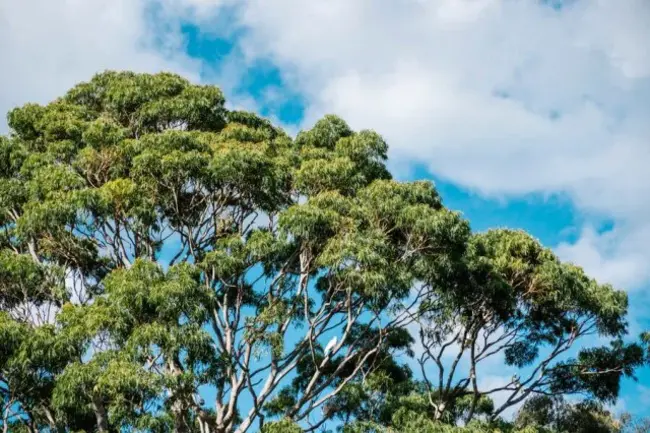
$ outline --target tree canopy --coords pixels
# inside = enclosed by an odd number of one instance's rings
[[[377,132],[352,130],[342,119],[329,114],[293,138],[257,114],[226,109],[224,96],[217,87],[195,85],[176,75],[104,71],[47,105],[27,104],[8,113],[10,135],[0,138],[0,392],[5,432],[131,432],[220,433],[318,431],[333,427],[347,431],[455,432],[459,425],[497,425],[504,411],[533,397],[578,394],[605,402],[617,399],[621,377],[630,377],[647,358],[643,344],[627,342],[626,293],[596,282],[574,265],[563,263],[527,233],[503,229],[474,234],[461,214],[446,208],[432,182],[396,182],[386,167],[388,145]],[[492,388],[482,385],[479,364],[498,355],[523,372],[507,384]],[[581,347],[577,342],[590,335],[609,339],[610,346]],[[491,398],[497,392],[508,394],[500,405]]]

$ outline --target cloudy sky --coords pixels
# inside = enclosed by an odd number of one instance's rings
[[[291,132],[308,126],[325,113],[338,113],[356,129],[372,128],[384,135],[391,147],[391,165],[396,176],[403,179],[428,178],[435,180],[448,206],[463,211],[477,230],[500,225],[527,229],[563,257],[585,267],[593,276],[629,291],[631,300],[631,324],[634,332],[650,326],[650,51],[650,0],[0,0],[0,113],[26,102],[47,102],[102,69],[173,70],[195,81],[221,85],[233,106],[255,110],[280,122]],[[627,383],[619,407],[638,412],[650,405],[650,372],[642,372],[640,383]],[[0,132],[6,132],[6,123],[1,120]]]

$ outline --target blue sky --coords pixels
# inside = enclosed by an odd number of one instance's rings
[[[523,2],[508,0],[43,0],[0,0],[0,112],[29,101],[46,102],[102,69],[173,70],[195,81],[221,85],[232,106],[256,111],[282,124],[293,134],[329,111],[343,116],[355,129],[372,128],[385,136],[391,147],[391,168],[399,179],[434,179],[448,207],[462,211],[477,231],[500,226],[526,229],[564,258],[575,262],[598,278],[629,291],[632,330],[650,329],[650,173],[650,101],[650,5],[644,0],[590,0]],[[650,414],[650,371],[644,370],[638,383],[626,382],[619,409]]]

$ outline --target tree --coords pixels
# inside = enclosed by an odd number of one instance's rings
[[[396,353],[406,350],[412,338],[402,326],[410,320],[404,303],[413,301],[413,289],[429,275],[447,276],[463,254],[469,234],[468,224],[457,214],[444,208],[434,187],[428,182],[401,183],[392,180],[384,165],[387,145],[374,131],[354,132],[338,117],[327,116],[294,139],[255,114],[225,110],[223,94],[214,86],[194,86],[176,75],[105,72],[70,90],[66,95],[45,106],[29,104],[8,114],[11,136],[0,141],[0,306],[0,379],[8,413],[4,427],[20,423],[29,431],[118,431],[125,428],[161,431],[216,433],[243,432],[264,424],[268,414],[317,428],[333,413],[312,418],[351,383],[369,375]]]
[[[518,412],[514,424],[521,428],[528,426],[533,426],[553,432],[598,433],[616,433],[621,432],[621,422],[617,420],[600,404],[594,401],[584,401],[572,404],[568,403],[563,398],[542,396],[530,398]]]
[[[468,411],[473,407],[473,401],[471,395],[465,395],[456,399],[445,412],[443,419],[436,418],[436,412],[430,401],[426,384],[412,378],[409,368],[402,367],[403,372],[397,372],[385,366],[361,381],[356,382],[345,389],[333,400],[332,405],[339,419],[346,425],[354,422],[359,423],[369,423],[389,427],[395,427],[395,414],[402,413],[408,413],[410,418],[416,415],[422,417],[449,425],[456,425],[465,421]],[[484,421],[488,420],[494,409],[494,403],[488,396],[483,396],[474,408],[476,417]]]
[[[556,396],[570,394],[580,394],[604,401],[614,401],[618,394],[621,377],[633,377],[633,369],[645,362],[646,356],[642,344],[625,344],[627,300],[626,293],[597,283],[576,266],[559,261],[552,252],[524,232],[508,230],[492,230],[472,235],[464,261],[463,275],[451,280],[433,281],[418,314],[419,336],[423,349],[418,361],[428,389],[429,399],[440,420],[459,397],[471,395],[473,402],[465,421],[472,421],[480,398],[500,392],[506,395],[504,402],[496,407],[490,416],[495,419],[507,409],[534,395]],[[520,370],[506,384],[488,387],[481,385],[481,365],[495,356],[504,358],[506,364]],[[589,335],[611,339],[611,345],[602,347],[585,347],[579,344]],[[451,291],[448,284],[457,284]]]
[[[177,75],[104,72],[47,105],[29,104],[9,112],[10,136],[0,138],[0,389],[3,430],[36,432],[117,431],[228,433],[319,430],[332,418],[401,431],[459,431],[453,424],[466,420],[475,431],[495,425],[504,409],[535,394],[588,393],[602,400],[616,398],[620,376],[629,376],[645,355],[640,345],[624,344],[626,295],[589,279],[579,268],[563,263],[524,233],[500,230],[473,235],[466,220],[445,207],[431,182],[395,182],[386,168],[387,143],[375,131],[354,131],[341,119],[329,114],[294,139],[253,113],[228,110],[218,87],[193,85]],[[478,363],[495,353],[504,353],[510,365],[532,368],[532,375],[501,388],[512,393],[505,405],[494,408],[489,397],[497,391],[478,388]],[[401,355],[413,355],[412,324],[420,325],[422,383],[415,382]],[[596,333],[613,338],[613,347],[584,349],[575,359],[561,357],[582,337]],[[441,355],[454,343],[461,349],[451,367],[443,365]],[[465,379],[453,380],[462,358],[469,355],[471,372]],[[431,380],[431,362],[440,380]]]
[[[569,403],[561,398],[548,397],[543,395],[530,398],[517,413],[514,422],[498,421],[499,422],[472,421],[467,425],[460,427],[437,421],[433,417],[431,411],[405,406],[398,408],[394,413],[389,423],[365,422],[357,422],[344,429],[344,433],[530,433],[622,433],[624,423],[616,419],[599,403],[592,401],[584,401],[576,403]]]

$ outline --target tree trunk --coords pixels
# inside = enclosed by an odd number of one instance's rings
[[[54,432],[58,432],[56,421],[53,416],[52,412],[50,411],[48,407],[44,406],[40,406],[43,411],[46,417],[51,430]]]
[[[186,416],[187,412],[183,406],[181,401],[178,400],[173,403],[172,407],[172,411],[174,422],[174,433],[189,433]]]
[[[107,416],[104,403],[99,395],[93,395],[92,402],[93,411],[94,411],[96,419],[97,427],[99,433],[108,433],[109,429]]]

